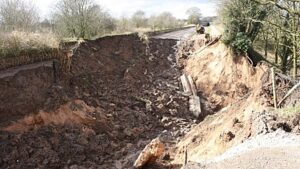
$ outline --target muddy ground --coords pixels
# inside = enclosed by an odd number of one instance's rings
[[[0,168],[12,168],[16,169],[35,168],[72,168],[131,168],[140,151],[153,139],[160,135],[167,147],[176,143],[177,139],[187,133],[193,124],[197,122],[188,109],[188,100],[181,92],[179,79],[181,72],[176,68],[175,59],[177,40],[150,39],[147,43],[142,41],[137,35],[125,35],[100,39],[83,43],[72,60],[71,69],[67,77],[61,74],[57,83],[53,83],[55,80],[50,68],[40,68],[32,70],[21,71],[12,77],[7,77],[2,80],[1,90],[6,93],[1,100],[1,118],[2,130],[0,134]],[[161,165],[153,168],[173,168],[168,163],[171,159],[167,153]]]

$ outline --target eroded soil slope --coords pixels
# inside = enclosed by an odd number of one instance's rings
[[[175,139],[188,132],[190,127],[195,122],[189,113],[187,99],[180,92],[178,80],[180,73],[175,64],[176,40],[167,40],[151,39],[148,44],[143,43],[137,35],[125,35],[119,36],[103,38],[81,44],[72,60],[71,70],[66,78],[61,78],[59,82],[45,87],[46,92],[40,87],[27,86],[26,90],[31,91],[36,94],[44,93],[36,105],[34,100],[30,101],[31,95],[25,95],[20,102],[24,103],[25,111],[22,118],[11,118],[10,113],[5,113],[7,109],[1,109],[8,121],[15,121],[7,125],[3,125],[0,135],[0,168],[73,168],[131,168],[140,151],[154,138],[160,134],[167,146],[173,144]],[[11,107],[11,112],[19,113],[20,106]],[[18,83],[12,79],[10,86],[14,86]],[[30,78],[26,78],[24,82],[31,83]],[[21,72],[12,78],[22,76]],[[20,92],[19,88],[14,88],[15,92]],[[34,109],[27,109],[32,104]],[[37,92],[32,88],[38,88]],[[20,95],[25,94],[21,91]]]
[[[44,66],[37,68],[23,71],[13,76],[7,76],[0,79],[0,126],[7,125],[10,121],[15,120],[29,113],[35,112],[42,108],[45,101],[48,95],[49,88],[51,87],[54,81],[53,73],[52,71],[52,67],[45,67]]]
[[[177,61],[185,73],[192,76],[197,87],[199,95],[201,95],[201,104],[207,100],[215,106],[212,113],[208,112],[204,112],[205,119],[195,127],[179,141],[174,151],[176,154],[173,163],[178,164],[182,164],[186,158],[192,162],[204,163],[222,154],[232,147],[238,145],[252,137],[262,134],[273,132],[278,129],[282,129],[286,132],[299,132],[298,128],[300,123],[299,117],[295,116],[287,120],[277,116],[273,112],[273,102],[271,74],[268,64],[261,63],[254,67],[246,57],[234,56],[227,47],[217,40],[216,41],[209,39],[203,35],[197,35],[181,46],[181,52]],[[279,74],[275,76],[278,96],[280,100],[292,85],[290,80],[283,79]],[[213,41],[214,43],[206,45]],[[204,104],[203,106],[208,107]]]

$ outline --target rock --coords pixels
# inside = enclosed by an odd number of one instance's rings
[[[162,120],[160,121],[163,123],[167,123],[169,121],[169,117],[163,116]]]
[[[128,128],[124,129],[123,133],[124,132],[126,136],[132,136],[132,132],[130,128]]]
[[[164,95],[158,97],[157,100],[159,102],[161,102],[165,100],[166,96],[166,94],[162,94]]]
[[[176,115],[178,113],[177,109],[169,109],[170,114],[172,115]]]
[[[164,144],[161,142],[159,138],[155,138],[157,139],[152,140],[144,149],[140,154],[136,161],[135,161],[134,166],[135,168],[139,168],[143,167],[146,164],[152,163],[154,162],[164,154],[165,148]]]
[[[300,126],[298,126],[294,127],[295,128],[291,131],[294,133],[298,133],[296,134],[300,133]]]
[[[255,136],[261,134],[266,134],[272,131],[274,131],[278,128],[275,116],[268,113],[262,112],[257,112],[253,111],[253,114],[251,118],[252,123],[251,132],[253,136]]]
[[[223,132],[220,136],[221,140],[225,142],[229,142],[235,138],[235,135],[230,131],[225,131],[227,132]]]
[[[161,109],[165,106],[163,104],[159,104],[157,107],[159,109]]]

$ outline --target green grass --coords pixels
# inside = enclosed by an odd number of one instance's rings
[[[299,115],[300,115],[300,103],[299,103],[294,106],[290,106],[282,108],[275,110],[275,112],[274,113],[281,117],[288,118],[293,117]]]

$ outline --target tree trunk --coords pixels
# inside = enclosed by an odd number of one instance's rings
[[[297,75],[297,58],[298,60],[297,55],[297,38],[296,36],[298,28],[297,21],[297,16],[295,15],[293,15],[293,29],[294,35],[292,35],[293,41],[293,78],[296,79]],[[293,9],[295,12],[296,8],[296,2],[293,2]]]
[[[268,33],[266,33],[265,36],[265,43],[264,50],[265,54],[264,55],[267,60],[268,56]]]
[[[278,50],[279,46],[279,41],[276,42],[275,51],[275,64],[278,64],[278,56],[279,48]]]
[[[296,79],[297,75],[297,58],[298,60],[297,55],[297,44],[296,46],[297,41],[295,40],[297,40],[296,36],[293,36],[293,78]]]
[[[276,43],[275,46],[275,64],[278,64],[278,60],[279,46],[279,40],[278,33],[279,35],[278,30],[279,29],[276,29],[275,42]]]

